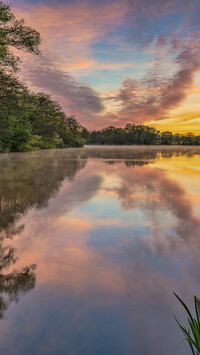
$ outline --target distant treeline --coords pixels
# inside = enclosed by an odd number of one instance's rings
[[[24,20],[17,20],[13,14],[10,6],[0,0],[0,152],[24,151],[31,150],[69,147],[73,146],[78,147],[84,145],[84,140],[80,135],[81,128],[78,122],[72,117],[68,117],[61,109],[58,103],[53,100],[50,96],[43,93],[32,93],[18,78],[16,73],[19,69],[20,58],[14,56],[9,47],[39,55],[40,34],[38,32],[24,24]]]
[[[111,126],[101,130],[97,130],[89,131],[83,127],[82,132],[82,136],[85,140],[87,144],[112,145],[131,145],[135,144],[156,145],[200,145],[200,136],[196,136],[192,133],[182,134],[174,134],[169,131],[161,132],[152,127],[144,125],[137,125],[128,123],[124,128],[118,128]]]

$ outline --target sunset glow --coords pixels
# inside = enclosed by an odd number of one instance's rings
[[[111,125],[124,126],[127,122],[152,125],[161,130],[170,130],[174,132],[200,132],[200,42],[199,38],[200,22],[200,2],[195,0],[126,0],[122,1],[116,0],[56,0],[23,0],[12,0],[14,14],[19,18],[23,17],[28,25],[32,26],[41,33],[42,42],[41,49],[41,56],[37,57],[26,53],[22,54],[23,64],[20,75],[32,89],[49,93],[58,100],[67,114],[74,115],[86,127],[92,129],[100,128]]]

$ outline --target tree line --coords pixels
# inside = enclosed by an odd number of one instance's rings
[[[161,132],[152,127],[144,125],[137,125],[128,123],[125,127],[119,128],[112,126],[99,130],[94,130],[90,131],[85,128],[82,129],[82,136],[85,140],[87,144],[112,145],[132,145],[136,144],[153,145],[200,145],[200,135],[196,136],[192,133],[180,134],[174,134],[169,131]]]
[[[81,127],[74,117],[68,117],[62,110],[59,104],[51,98],[51,96],[44,93],[35,93],[28,89],[26,85],[20,81],[17,75],[19,68],[20,58],[16,56],[11,52],[10,48],[16,48],[39,56],[40,34],[30,27],[25,25],[24,20],[17,20],[11,10],[11,6],[0,1],[0,152],[24,151],[31,150],[69,147],[73,146],[78,147],[84,145],[84,140],[80,133]]]

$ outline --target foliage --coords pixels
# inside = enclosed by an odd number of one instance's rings
[[[194,298],[194,302],[195,308],[196,318],[193,317],[190,311],[186,305],[178,295],[174,293],[176,297],[180,302],[186,311],[187,315],[187,319],[189,324],[189,327],[187,328],[181,325],[175,316],[175,318],[185,337],[190,347],[193,354],[194,355],[199,355],[200,353],[200,301],[195,295]]]
[[[23,19],[17,20],[11,10],[11,6],[4,3],[0,0],[0,63],[1,67],[5,67],[16,71],[18,68],[19,58],[13,55],[9,48],[10,46],[21,50],[37,54],[39,54],[38,47],[40,43],[40,34],[29,26],[25,26]]]
[[[78,147],[83,145],[85,141],[80,134],[80,126],[76,120],[72,117],[67,117],[62,111],[58,103],[52,100],[50,96],[42,93],[38,93],[36,94],[29,91],[26,86],[19,82],[19,81],[12,73],[0,72],[0,146],[0,152],[19,151],[24,151],[38,149],[47,149],[69,147],[71,146]]]
[[[200,145],[200,136],[196,136],[191,133],[187,133],[186,135],[174,134],[168,131],[162,133],[154,128],[144,125],[137,125],[128,123],[124,128],[119,128],[112,126],[106,128],[98,131],[89,131],[85,128],[82,128],[81,135],[85,139],[87,144],[124,145],[142,144],[149,145],[159,145],[157,144],[170,145],[174,144],[177,145]]]
[[[39,54],[40,36],[38,32],[24,24],[24,20],[17,20],[11,11],[11,7],[0,1],[0,152],[12,152],[16,151],[20,152],[30,150],[60,148],[73,146],[78,147],[83,145],[85,141],[79,132],[81,128],[78,122],[72,117],[67,117],[62,111],[60,105],[49,96],[43,93],[33,93],[22,83],[19,80],[14,73],[18,70],[19,58],[14,56],[9,48],[13,47],[19,50],[27,51],[35,54]]]

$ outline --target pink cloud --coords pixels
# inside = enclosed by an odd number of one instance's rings
[[[170,0],[166,1],[158,0],[151,2],[147,0],[111,1],[95,2],[90,0],[77,3],[59,3],[51,2],[47,4],[41,3],[27,4],[22,1],[18,2],[14,10],[17,17],[24,17],[27,23],[38,30],[42,37],[42,45],[41,49],[44,56],[36,60],[25,54],[22,75],[35,90],[49,92],[59,101],[66,112],[74,115],[89,128],[100,128],[110,125],[122,125],[128,122],[140,123],[164,119],[168,116],[171,110],[179,106],[186,98],[193,84],[194,75],[200,69],[199,46],[198,34],[191,28],[191,18],[194,4],[192,0]],[[132,75],[122,78],[122,84],[114,95],[104,95],[96,90],[90,85],[71,75],[70,70],[82,70],[83,75],[85,70],[90,68],[112,70],[112,63],[104,66],[92,58],[92,45],[103,42],[108,38],[111,44],[115,42],[120,45],[125,41],[130,48],[130,56],[133,48],[141,53],[151,54],[154,59],[150,70],[147,61],[143,66],[143,78],[138,80]],[[174,28],[174,33],[152,32],[149,30],[153,23],[163,17],[182,11],[184,20],[180,28],[176,28],[175,22],[168,24]],[[115,39],[115,28],[126,25],[126,35],[118,33]],[[117,73],[121,66],[115,63]],[[198,28],[197,19],[194,25]],[[110,31],[114,33],[110,38]]]
[[[106,34],[111,26],[115,26],[121,22],[125,13],[127,12],[127,8],[119,1],[114,2],[116,3],[102,2],[92,4],[90,1],[85,1],[79,3],[51,4],[45,5],[41,3],[29,5],[20,2],[15,12],[17,16],[25,18],[26,22],[35,28],[41,33],[43,40],[43,46],[48,49],[52,48],[57,51],[64,53],[67,51],[67,56],[72,50],[83,52],[84,51],[88,52],[88,45],[97,41],[98,39]],[[69,47],[65,47],[66,43]]]
[[[156,120],[164,119],[171,109],[178,107],[184,100],[187,96],[188,91],[191,89],[194,79],[194,75],[200,68],[199,44],[194,49],[193,46],[186,45],[176,56],[171,65],[176,70],[169,75],[167,71],[163,73],[162,61],[162,57],[154,63],[159,67],[156,67],[140,80],[128,78],[123,81],[122,87],[116,95],[112,98],[109,97],[108,100],[113,100],[121,105],[121,106],[118,112],[119,121],[124,122],[131,121],[137,123],[142,123],[152,119]]]

